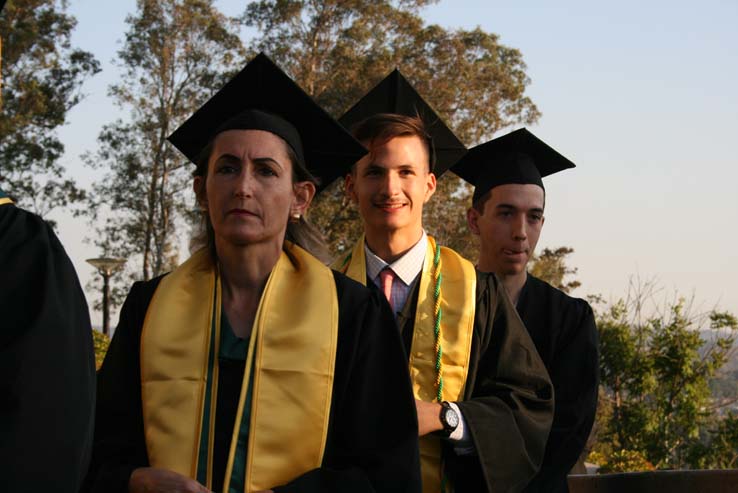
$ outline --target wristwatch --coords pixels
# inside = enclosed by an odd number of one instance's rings
[[[445,401],[441,401],[441,409],[439,417],[444,429],[438,432],[441,437],[448,437],[455,431],[459,424],[459,416],[455,410]]]

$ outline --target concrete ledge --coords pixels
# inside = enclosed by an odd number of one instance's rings
[[[568,482],[571,493],[663,493],[733,493],[738,491],[738,468],[729,470],[679,470],[593,475],[568,475]]]

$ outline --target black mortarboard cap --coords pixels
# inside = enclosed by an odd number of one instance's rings
[[[433,153],[431,157],[431,167],[436,176],[440,176],[454,164],[466,152],[466,147],[399,71],[395,69],[376,86],[363,97],[339,119],[339,122],[349,129],[370,116],[380,113],[393,113],[408,116],[419,116],[423,121],[432,141]]]
[[[252,60],[232,79],[181,125],[168,139],[176,147],[195,164],[202,151],[218,133],[231,129],[256,129],[265,130],[280,136],[292,147],[297,157],[320,181],[318,190],[323,189],[337,178],[346,174],[353,164],[368,152],[339,123],[324,110],[287,75],[262,52]]]
[[[542,178],[562,170],[575,167],[575,164],[549,146],[526,129],[522,128],[474,147],[469,150],[451,169],[455,173],[475,187],[473,198],[474,203],[495,186],[506,184],[534,184],[544,188]]]

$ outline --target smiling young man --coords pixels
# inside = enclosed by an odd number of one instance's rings
[[[472,264],[451,250],[440,246],[423,230],[422,208],[436,190],[436,173],[441,173],[465,151],[461,143],[396,70],[340,119],[344,125],[353,127],[353,134],[370,152],[358,161],[346,179],[346,191],[358,207],[365,233],[350,252],[337,260],[334,267],[361,282],[381,289],[394,310],[408,357],[417,410],[424,492],[441,492],[444,482],[452,484],[455,491],[518,491],[532,478],[541,460],[552,412],[552,395],[548,377],[528,335],[503,290],[492,275],[477,276]]]
[[[594,421],[597,402],[598,376],[598,338],[592,310],[586,301],[570,297],[547,283],[527,273],[527,264],[532,257],[544,223],[545,193],[542,177],[575,165],[523,128],[470,150],[464,158],[451,169],[474,185],[473,205],[467,216],[470,229],[479,236],[481,245],[478,270],[496,274],[512,299],[548,370],[554,385],[556,399],[554,420],[541,469],[526,491],[555,492],[568,491],[566,477],[582,452]]]
[[[369,143],[372,152],[359,161],[346,179],[346,191],[358,207],[363,221],[367,246],[372,252],[391,263],[401,257],[420,241],[423,235],[422,218],[423,205],[431,198],[436,188],[436,177],[428,168],[429,151],[422,137],[424,130],[422,120],[394,114],[385,114],[366,121],[358,130],[356,136],[359,141]]]

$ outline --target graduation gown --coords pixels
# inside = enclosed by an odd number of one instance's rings
[[[30,492],[49,491],[77,493],[89,463],[92,439],[95,392],[95,368],[92,337],[88,308],[74,268],[58,239],[46,222],[39,217],[16,207],[10,203],[0,204],[0,394],[2,401],[0,408],[0,492]]]
[[[327,439],[322,467],[308,472],[285,485],[274,485],[274,491],[297,492],[330,491],[385,492],[420,492],[420,481],[417,436],[417,420],[406,362],[391,311],[382,297],[338,273],[334,273],[339,305],[338,337],[334,380]],[[99,492],[126,492],[129,476],[135,468],[148,465],[142,414],[139,347],[144,316],[161,277],[151,281],[134,284],[123,306],[118,327],[98,377],[97,419],[93,459],[85,490]],[[214,477],[220,484],[213,484],[215,492],[220,491],[230,439],[245,363],[220,358],[215,433]],[[284,443],[285,447],[299,446],[300,436],[292,443]]]
[[[553,415],[554,404],[552,385],[542,361],[503,287],[493,274],[477,273],[476,309],[470,358],[463,400],[457,402],[474,445],[475,453],[471,455],[456,455],[450,442],[444,446],[445,469],[457,493],[464,493],[521,491],[535,474],[541,462]],[[404,346],[408,352],[412,341],[414,315],[417,304],[419,284],[416,280],[404,308],[398,315]]]
[[[598,396],[599,370],[598,335],[592,310],[586,301],[572,297],[529,274],[520,294],[517,309],[537,348],[553,382],[556,397],[554,420],[547,444],[543,463],[539,472],[526,490],[532,492],[568,492],[566,476],[575,464],[585,445],[594,422]]]

